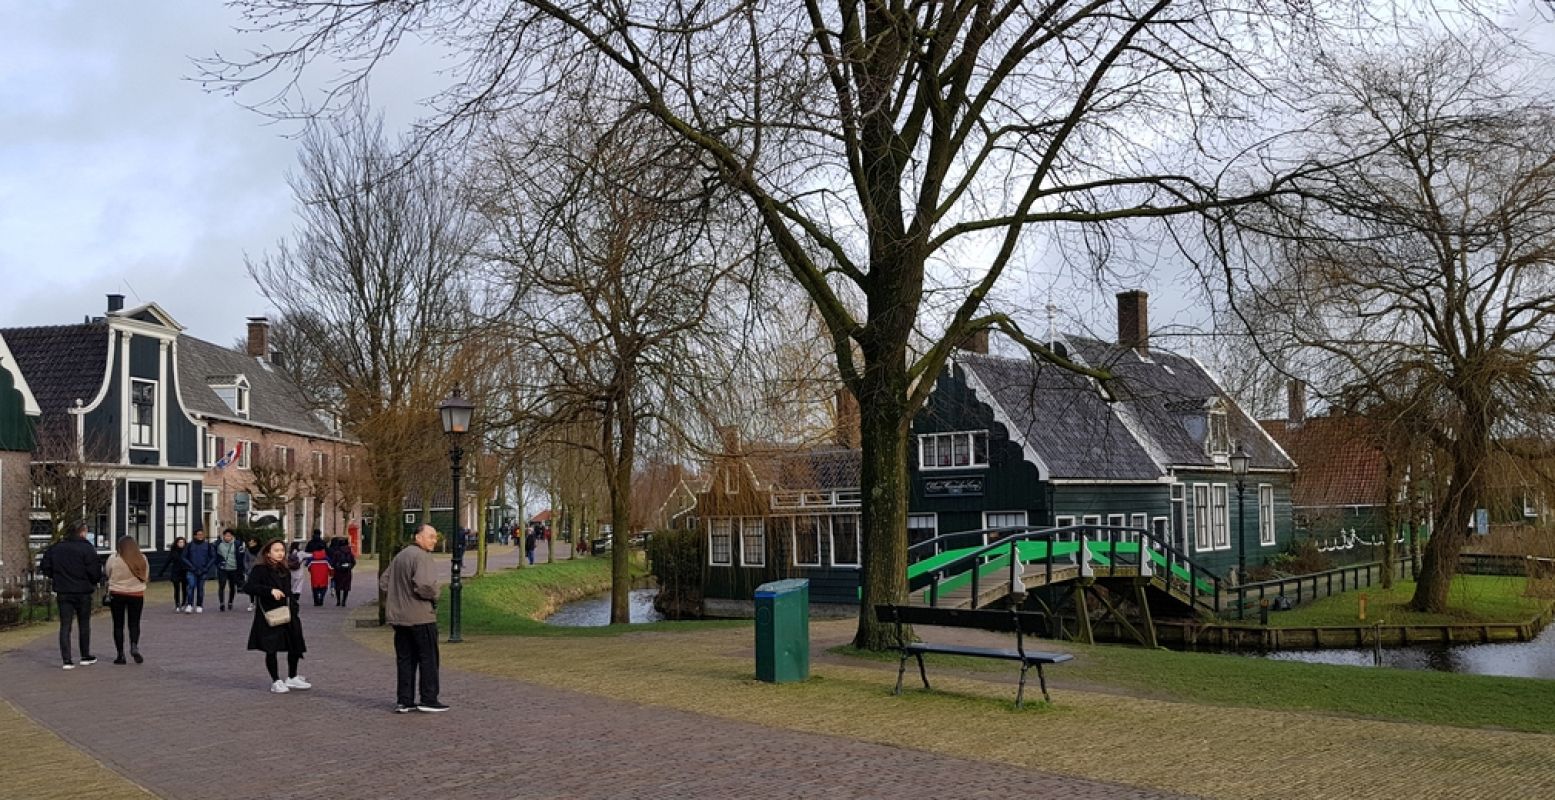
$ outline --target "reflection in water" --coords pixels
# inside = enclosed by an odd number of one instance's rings
[[[606,593],[563,605],[553,614],[544,620],[546,624],[562,626],[604,626],[609,624],[610,610],[610,595]],[[631,624],[658,621],[663,617],[652,607],[658,589],[639,589],[629,592],[629,611]]]
[[[1555,679],[1555,625],[1551,625],[1531,642],[1444,646],[1421,646],[1402,648],[1384,648],[1382,652],[1383,666],[1405,669],[1424,669],[1471,674]],[[1289,651],[1268,654],[1267,659],[1356,666],[1372,666],[1374,662],[1373,650],[1360,649]]]

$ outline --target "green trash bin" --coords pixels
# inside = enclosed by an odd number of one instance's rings
[[[757,587],[754,596],[756,619],[756,672],[758,680],[776,683],[803,681],[809,677],[809,607],[807,579],[789,579],[763,584]]]

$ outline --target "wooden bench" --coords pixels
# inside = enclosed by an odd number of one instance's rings
[[[1046,631],[1047,621],[1044,614],[1011,610],[942,609],[918,606],[876,605],[875,610],[877,620],[895,624],[900,655],[898,678],[893,694],[900,695],[908,657],[916,658],[925,690],[930,688],[922,655],[930,653],[1014,661],[1021,663],[1020,679],[1015,706],[1021,709],[1028,670],[1035,665],[1044,699],[1051,703],[1042,666],[1073,660],[1068,653],[1026,651],[1023,637],[1040,635]],[[1005,649],[906,641],[905,625],[925,625],[974,628],[1002,632],[1013,632],[1016,637],[1016,649]]]

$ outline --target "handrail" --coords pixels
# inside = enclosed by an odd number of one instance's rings
[[[1188,570],[1187,588],[1190,604],[1199,604],[1199,581],[1205,581],[1212,587],[1210,604],[1218,613],[1222,588],[1220,579],[1196,564],[1192,559],[1147,529],[1094,524],[1044,528],[1026,526],[959,532],[961,536],[1005,533],[998,541],[989,543],[909,581],[909,592],[929,586],[930,605],[937,605],[940,582],[948,575],[969,571],[972,585],[971,607],[976,608],[980,594],[981,572],[979,568],[984,562],[1000,555],[999,551],[1008,550],[1009,566],[1009,585],[1016,583],[1019,560],[1018,544],[1025,541],[1049,541],[1046,563],[1048,583],[1052,583],[1054,541],[1070,538],[1087,543],[1093,534],[1106,534],[1097,544],[1107,544],[1108,570],[1114,573],[1119,565],[1117,545],[1121,536],[1137,537],[1139,542],[1136,566],[1141,569],[1148,550],[1160,553],[1166,562],[1166,583],[1171,586],[1174,579],[1173,566]],[[959,534],[944,534],[919,544],[925,546]],[[1083,568],[1087,560],[1083,555],[1076,560]]]

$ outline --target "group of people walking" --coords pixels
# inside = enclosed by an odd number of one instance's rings
[[[309,587],[314,606],[322,606],[332,586],[337,606],[345,607],[356,558],[343,537],[326,546],[318,530],[305,547],[273,539],[262,545],[254,537],[240,545],[229,528],[217,545],[206,542],[204,530],[196,530],[193,544],[177,538],[159,578],[172,565],[175,611],[202,613],[204,583],[211,571],[217,573],[220,610],[235,609],[235,596],[240,591],[251,599],[248,608],[253,614],[246,648],[263,653],[274,694],[309,689],[313,686],[298,671],[307,648],[300,615],[302,588]],[[97,588],[107,585],[103,601],[112,611],[117,664],[126,664],[126,628],[130,656],[138,665],[145,660],[140,650],[141,620],[151,567],[134,536],[121,537],[105,565],[88,539],[88,525],[81,523],[43,554],[39,570],[52,581],[60,612],[59,644],[64,670],[93,664],[89,621]],[[440,588],[431,554],[440,536],[434,527],[424,524],[416,533],[413,546],[404,548],[380,577],[380,589],[385,593],[387,622],[394,628],[397,679],[395,712],[448,710],[440,701],[439,666],[435,604]],[[78,635],[80,660],[72,660],[72,630]],[[280,653],[286,653],[286,678],[280,675]]]

